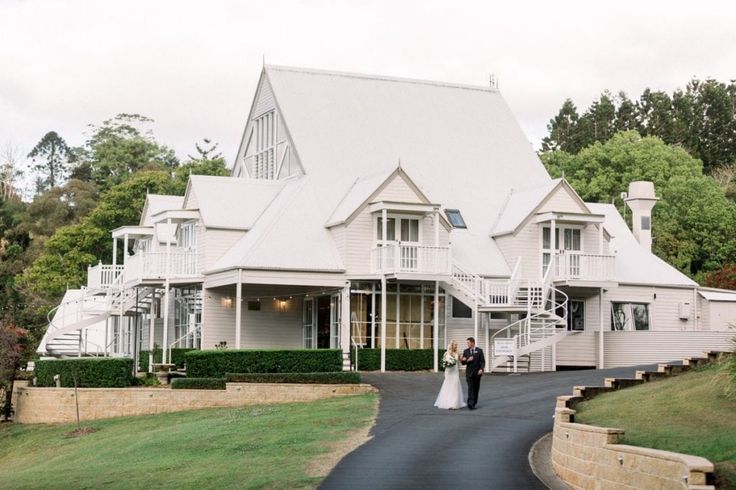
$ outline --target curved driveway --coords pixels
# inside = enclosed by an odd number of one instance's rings
[[[604,377],[633,377],[635,370],[643,367],[599,370],[568,371],[519,375],[487,375],[483,378],[477,410],[446,411],[433,408],[433,403],[441,385],[443,374],[427,373],[364,373],[363,380],[379,388],[381,397],[379,413],[371,440],[348,455],[333,470],[320,487],[326,489],[373,489],[436,488],[511,489],[527,489],[544,488],[531,471],[527,458],[529,449],[538,438],[551,430],[556,396],[571,393],[572,387],[579,384],[602,385]]]

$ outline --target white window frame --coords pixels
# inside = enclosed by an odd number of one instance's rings
[[[277,138],[276,137],[277,126],[276,119],[276,111],[272,109],[253,119],[253,137],[255,141],[255,149],[253,157],[253,177],[259,179],[268,179],[272,180],[276,178],[276,158],[275,151]]]
[[[539,239],[540,261],[542,277],[546,271],[544,263],[544,254],[550,254],[550,259],[551,261],[551,256],[556,255],[559,251],[567,249],[561,248],[555,248],[550,235],[550,248],[548,249],[544,248],[544,229],[551,229],[551,223],[542,223],[539,228]],[[557,242],[564,246],[564,229],[576,229],[580,230],[580,250],[570,250],[571,252],[584,253],[585,247],[584,238],[585,232],[584,234],[585,226],[574,224],[555,224],[556,231],[555,236],[557,237],[562,236],[562,239]]]
[[[182,249],[193,251],[197,251],[197,242],[198,242],[196,221],[189,221],[180,224],[179,235],[179,244]]]
[[[623,300],[621,301],[611,301],[610,308],[611,318],[610,329],[613,331],[653,331],[652,316],[652,304],[650,303],[639,301],[629,301]],[[614,328],[613,316],[614,304],[621,304],[626,305],[626,309],[628,310],[628,321],[629,325],[624,324],[624,328],[620,330]],[[648,328],[644,330],[637,330],[634,323],[633,306],[637,305],[645,305],[647,308],[647,324]]]
[[[394,240],[385,240],[390,243],[399,243],[397,242],[419,245],[423,243],[423,217],[418,215],[411,215],[387,213],[387,220],[394,219]],[[416,220],[418,224],[418,237],[417,241],[407,241],[401,240],[401,219],[408,220]],[[374,243],[380,245],[384,240],[379,239],[378,228],[382,216],[379,214],[373,219],[373,235]]]

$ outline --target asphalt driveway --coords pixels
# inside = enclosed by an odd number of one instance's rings
[[[442,373],[365,373],[363,379],[379,388],[381,399],[378,418],[373,431],[373,439],[345,457],[326,478],[321,489],[356,489],[455,488],[459,485],[465,488],[489,489],[526,489],[545,488],[536,478],[529,467],[527,457],[530,448],[537,439],[551,430],[556,396],[571,393],[572,386],[581,384],[602,385],[604,377],[633,377],[635,370],[643,367],[571,371],[517,375],[486,375],[482,381],[477,409],[450,411],[435,409],[433,405],[443,379]]]

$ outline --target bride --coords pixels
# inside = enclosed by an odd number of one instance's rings
[[[452,340],[442,360],[442,365],[445,369],[445,378],[440,391],[434,405],[439,408],[453,410],[465,407],[466,405],[463,400],[463,395],[461,382],[459,374],[459,360],[458,347],[456,341]]]

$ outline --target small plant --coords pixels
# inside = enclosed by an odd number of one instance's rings
[[[221,341],[221,342],[215,345],[215,349],[218,350],[226,350],[227,348],[227,342],[225,341]]]
[[[146,373],[143,377],[139,378],[140,385],[149,387],[156,386],[160,386],[161,384],[157,377],[154,373]]]

